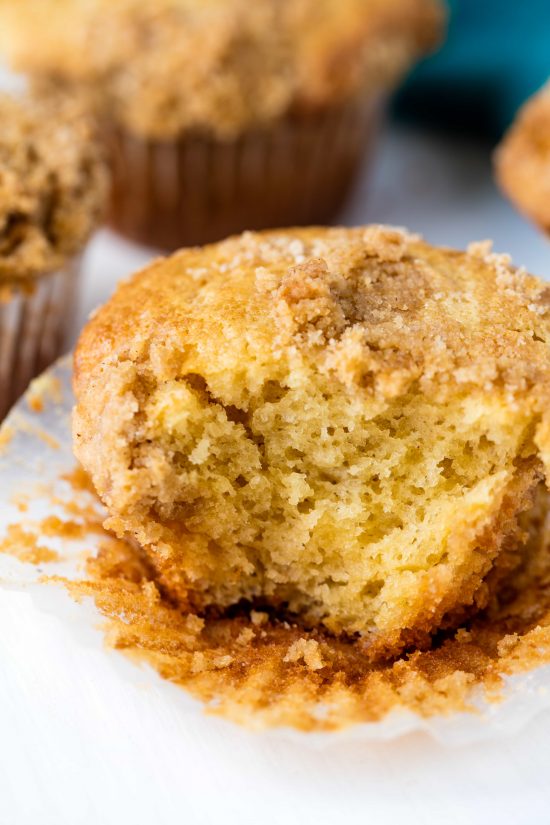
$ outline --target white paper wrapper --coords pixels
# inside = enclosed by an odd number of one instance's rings
[[[42,377],[34,393],[42,390],[44,406],[42,412],[33,412],[25,395],[4,423],[0,462],[0,541],[10,524],[40,521],[56,512],[51,503],[53,489],[58,499],[75,500],[75,490],[60,477],[76,467],[71,449],[70,414],[73,401],[70,385],[71,376],[69,359],[63,359],[46,374],[53,379],[54,396],[59,392],[59,400],[48,400],[47,382]],[[263,737],[288,740],[312,747],[328,747],[344,743],[387,741],[411,732],[425,732],[446,745],[462,745],[516,733],[543,710],[550,708],[550,666],[543,666],[527,674],[506,678],[505,699],[499,704],[488,703],[481,696],[474,702],[480,712],[476,714],[458,713],[448,717],[421,718],[410,713],[394,712],[380,722],[355,726],[338,733],[302,733],[284,728],[257,734]],[[97,629],[102,621],[92,603],[77,604],[71,600],[63,586],[39,583],[42,574],[61,575],[70,579],[82,576],[83,551],[90,549],[90,540],[64,542],[59,539],[44,538],[40,543],[62,551],[64,562],[47,564],[47,568],[23,563],[9,555],[0,555],[0,578],[2,586],[27,590],[32,596],[40,622],[40,612],[47,612],[71,628],[75,644],[93,646],[109,657],[121,678],[142,685],[146,682],[166,706],[162,719],[168,724],[172,714],[202,714],[202,706],[184,690],[162,680],[152,669],[134,665],[118,652],[103,648],[102,636]],[[15,502],[25,497],[28,508],[23,515]],[[211,725],[211,720],[204,715],[204,725]],[[83,491],[82,496],[93,499]]]

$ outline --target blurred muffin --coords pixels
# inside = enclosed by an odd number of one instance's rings
[[[550,233],[550,84],[548,84],[525,104],[498,149],[495,156],[497,177],[502,189],[519,209],[548,233]]]
[[[347,194],[361,160],[373,138],[385,97],[414,61],[439,41],[444,13],[439,0],[241,0],[95,0],[84,3],[73,0],[0,0],[0,25],[3,48],[16,67],[41,79],[72,85],[90,93],[101,114],[110,151],[113,175],[111,221],[123,234],[150,245],[171,248],[216,240],[244,229],[326,222],[334,216]]]
[[[0,95],[0,297],[0,419],[34,377],[62,353],[68,329],[73,317],[73,302],[78,278],[81,252],[100,215],[106,194],[106,174],[88,123],[71,104],[57,100]]]
[[[109,527],[134,537],[147,551],[167,592],[186,609],[227,608],[243,600],[280,607],[309,624],[322,624],[334,633],[360,634],[367,656],[387,655],[427,640],[434,628],[452,623],[464,610],[486,605],[491,574],[500,558],[526,538],[518,519],[529,512],[549,454],[550,350],[549,287],[511,267],[506,256],[491,255],[487,245],[473,245],[468,253],[430,247],[417,237],[392,229],[372,227],[353,229],[308,229],[243,235],[203,249],[189,249],[155,263],[124,285],[84,329],[75,355],[75,450],[110,512]]]

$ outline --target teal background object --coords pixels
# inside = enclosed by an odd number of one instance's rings
[[[440,51],[419,66],[396,99],[396,111],[402,118],[413,119],[455,132],[482,134],[496,140],[512,120],[519,106],[550,77],[550,0],[448,0],[450,19],[447,40]]]

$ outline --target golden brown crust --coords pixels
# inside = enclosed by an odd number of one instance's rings
[[[319,367],[348,387],[368,387],[378,396],[391,399],[418,380],[424,392],[445,395],[448,387],[503,389],[513,398],[529,391],[547,399],[550,388],[548,355],[550,304],[550,286],[512,265],[509,256],[492,253],[490,242],[471,244],[468,252],[432,247],[418,237],[390,227],[372,226],[353,229],[312,228],[246,234],[201,248],[191,248],[159,260],[121,286],[114,299],[103,308],[83,334],[76,355],[76,385],[79,390],[79,371],[93,372],[105,359],[128,358],[139,363],[154,357],[162,379],[177,375],[187,357],[198,371],[210,373],[219,358],[224,357],[218,380],[223,382],[223,370],[236,369],[253,347],[276,349],[295,345],[319,361]],[[188,340],[201,340],[201,348],[190,357],[183,345]],[[244,399],[237,393],[232,400],[238,406]]]
[[[308,623],[363,635],[367,654],[394,653],[410,643],[418,644],[459,608],[484,605],[489,593],[484,580],[501,552],[519,537],[518,517],[526,510],[549,457],[550,341],[548,287],[491,252],[487,244],[472,245],[467,253],[435,248],[399,230],[375,226],[355,229],[307,229],[244,235],[203,249],[189,249],[157,262],[125,284],[84,330],[75,358],[75,449],[111,513],[110,526],[119,533],[131,532],[146,547],[165,587],[183,604],[199,610],[212,603],[226,606],[241,597],[283,603]]]
[[[1,0],[0,11],[1,46],[19,70],[90,85],[111,114],[132,130],[153,137],[168,137],[190,128],[206,128],[224,135],[234,134],[252,125],[267,122],[298,109],[328,105],[364,91],[381,93],[395,82],[416,58],[435,45],[442,29],[443,10],[439,0],[262,0],[252,3],[247,0],[146,0],[123,0],[116,3],[102,0],[80,4],[63,0]]]
[[[545,231],[550,233],[550,83],[527,102],[519,113],[496,153],[496,169],[498,181],[503,190],[517,207]]]
[[[2,123],[0,134],[0,286],[29,283],[38,276],[57,269],[70,257],[79,252],[95,227],[102,212],[106,193],[106,173],[89,123],[71,103],[57,99],[19,98],[0,95],[0,119]]]

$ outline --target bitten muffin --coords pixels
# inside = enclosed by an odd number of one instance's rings
[[[508,258],[491,254],[487,244],[473,245],[467,253],[431,247],[416,236],[377,226],[353,229],[310,229],[243,235],[212,246],[185,250],[144,270],[123,286],[85,328],[75,354],[75,450],[110,512],[109,527],[134,538],[145,548],[167,591],[186,609],[227,608],[242,600],[277,606],[308,624],[321,624],[334,633],[360,634],[367,656],[389,655],[426,640],[431,632],[467,608],[484,606],[489,595],[488,577],[500,555],[525,538],[517,518],[529,510],[548,458],[548,414],[550,398],[550,287],[510,266]]]
[[[62,353],[68,328],[73,318],[72,310],[79,270],[80,255],[103,210],[107,184],[106,173],[89,121],[72,104],[58,99],[0,95],[0,298],[0,419],[4,415],[32,378]]]
[[[550,83],[525,104],[497,151],[495,158],[497,177],[502,189],[516,206],[546,232],[550,234]]]
[[[329,221],[340,207],[356,174],[358,165],[374,136],[384,99],[414,61],[435,46],[442,33],[443,9],[439,0],[165,0],[93,0],[83,3],[54,0],[0,0],[0,35],[3,50],[17,67],[43,82],[68,85],[92,100],[102,119],[113,172],[111,221],[121,232],[146,244],[167,248],[212,241],[243,230]]]

